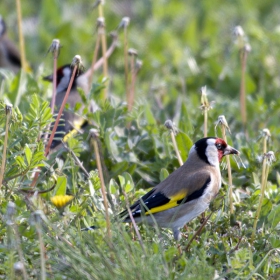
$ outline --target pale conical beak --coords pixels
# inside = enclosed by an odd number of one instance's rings
[[[224,150],[224,151],[223,155],[238,154],[236,155],[240,154],[240,152],[234,148],[229,145],[227,145],[227,146]]]

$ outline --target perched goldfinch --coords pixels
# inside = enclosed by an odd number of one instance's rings
[[[187,160],[184,164],[146,194],[130,207],[134,219],[137,223],[144,221],[151,225],[155,225],[155,220],[159,227],[168,228],[172,228],[175,240],[179,240],[181,237],[180,228],[206,210],[211,202],[218,193],[221,186],[221,176],[219,164],[224,156],[231,154],[240,154],[237,150],[230,146],[222,139],[213,137],[209,137],[198,140],[189,151],[189,155]],[[119,214],[124,222],[131,222],[127,209]]]

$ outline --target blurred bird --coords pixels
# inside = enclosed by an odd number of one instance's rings
[[[81,71],[77,72],[76,76],[73,83],[67,102],[71,110],[74,108],[77,102],[81,102],[81,98],[79,93],[77,89],[79,87],[83,90],[86,95],[88,95],[91,86],[89,81],[94,72],[102,66],[104,62],[104,56],[96,62],[84,73]],[[61,120],[54,140],[51,146],[52,149],[59,145],[61,142],[61,134],[66,134],[63,140],[66,140],[67,136],[71,135],[77,131],[75,128],[79,129],[84,127],[87,123],[87,121],[73,112],[65,110],[64,112],[63,119],[66,121],[64,126]],[[71,66],[69,64],[61,67],[57,70],[56,101],[55,99],[56,110],[58,111],[62,103],[68,87],[71,78],[72,72]],[[113,40],[110,46],[106,52],[106,58],[109,58],[114,51],[117,45],[118,39],[117,33],[111,33]],[[91,112],[99,111],[99,107],[94,100],[90,100],[90,108]],[[53,82],[53,75],[50,75],[42,78],[47,81]],[[78,111],[81,112],[82,108]]]
[[[137,201],[130,207],[133,218],[138,223],[143,221],[151,225],[157,224],[160,227],[172,229],[175,240],[179,240],[181,237],[180,229],[187,223],[199,215],[207,209],[210,203],[218,193],[221,186],[221,176],[219,164],[225,155],[236,154],[240,154],[237,150],[227,144],[224,140],[214,137],[209,137],[198,140],[190,149],[188,158],[186,162],[164,180]],[[125,222],[131,222],[129,214],[127,210],[119,214],[121,218]]]
[[[14,72],[14,73],[18,72],[21,67],[20,53],[19,52],[17,48],[12,41],[7,38],[6,29],[6,25],[1,15],[0,16],[0,68],[5,68]]]
[[[82,102],[81,97],[78,91],[78,87],[82,89],[87,95],[89,90],[88,80],[85,76],[81,70],[76,72],[72,87],[68,97],[67,102],[69,105],[69,110],[65,109],[62,116],[63,121],[60,122],[54,139],[51,148],[54,148],[61,143],[61,139],[66,136],[63,135],[73,132],[73,130],[80,129],[87,123],[86,120],[79,115],[74,112],[73,111],[75,107],[76,103]],[[56,100],[55,101],[56,111],[58,111],[61,106],[67,90],[70,80],[72,74],[72,70],[71,65],[64,65],[57,70]],[[52,82],[53,80],[53,74],[52,74],[43,78],[44,80]],[[82,107],[80,111],[81,114]]]

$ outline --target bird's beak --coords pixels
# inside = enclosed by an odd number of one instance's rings
[[[53,81],[53,74],[51,74],[51,75],[43,77],[43,80],[51,82]]]
[[[238,154],[236,155],[240,154],[240,152],[234,148],[229,145],[227,145],[227,146],[224,150],[224,151],[223,155]]]

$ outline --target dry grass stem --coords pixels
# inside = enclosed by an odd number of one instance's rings
[[[185,251],[189,251],[187,250],[189,249],[191,244],[196,237],[199,236],[202,230],[212,215],[213,213],[212,211],[206,218],[205,217],[203,222],[199,228],[195,233],[188,243],[186,247],[185,246]]]
[[[205,86],[204,85],[201,89],[201,104],[200,108],[203,112],[204,116],[204,125],[203,129],[204,133],[204,137],[207,137],[208,133],[208,112],[211,108],[211,106],[208,100],[207,93],[207,87]]]
[[[106,55],[107,47],[106,37],[105,20],[103,16],[103,10],[102,5],[101,3],[98,7],[99,14],[98,23],[98,31],[100,32],[101,40],[102,53],[103,61],[103,74],[104,78],[108,78],[108,63]],[[104,101],[107,97],[107,87],[105,87],[103,91],[102,98]]]
[[[228,174],[228,178],[229,196],[229,204],[230,214],[233,214],[234,210],[233,203],[233,194],[232,189],[233,185],[232,180],[232,173],[231,169],[230,156],[228,155],[227,154],[226,159]],[[221,126],[222,136],[223,140],[227,143],[226,130],[230,131],[228,124],[226,120],[225,116],[222,115],[218,117],[217,125],[219,125]]]
[[[84,168],[83,164],[75,154],[67,145],[63,140],[62,143],[62,144],[66,150],[70,153],[73,158],[75,162],[83,171],[85,173],[88,178],[90,175],[86,169]]]
[[[0,172],[0,188],[1,188],[4,177],[5,168],[6,164],[6,160],[7,148],[8,142],[9,124],[12,112],[12,105],[6,105],[6,109],[5,107],[6,113],[6,122],[5,133],[4,140],[3,151],[1,167]]]
[[[92,65],[90,69],[89,69],[84,73],[85,77],[89,78],[93,75],[94,71],[95,71],[101,67],[103,65],[104,61],[103,57],[102,57],[93,65]],[[113,39],[113,40],[110,46],[106,52],[106,58],[109,58],[113,52],[116,48],[118,40],[118,36],[117,33],[113,32],[112,31],[111,36]]]
[[[127,28],[129,24],[129,19],[128,17],[124,17],[121,22],[120,27],[123,27],[124,31],[124,61],[125,75],[125,79],[126,97],[127,103],[129,103],[129,94],[130,96],[129,87],[129,75],[128,58],[128,41]]]
[[[24,38],[22,30],[22,23],[21,6],[21,2],[20,0],[16,0],[17,17],[18,27],[19,36],[20,52],[21,62],[22,68],[26,73],[28,70],[28,65],[26,60],[25,51],[25,45]]]
[[[40,255],[41,267],[41,280],[46,280],[46,269],[45,254],[45,250],[43,236],[41,225],[41,215],[40,210],[36,210],[34,214],[35,225],[38,236],[39,244]]]
[[[59,55],[60,47],[60,42],[58,39],[54,39],[51,46],[50,45],[49,52],[52,52],[53,56],[53,80],[52,82],[53,90],[51,103],[51,107],[52,115],[54,112],[56,95],[57,77],[57,59]]]
[[[133,61],[133,65],[131,69],[131,83],[129,91],[128,102],[128,110],[131,111],[133,107],[135,96],[135,88],[136,80],[138,73],[142,66],[142,61],[138,60],[137,60],[135,64]]]
[[[241,66],[241,72],[240,91],[240,107],[242,122],[245,129],[246,131],[247,119],[246,100],[245,79],[246,71],[247,55],[247,51],[245,50],[241,50],[240,54]]]
[[[112,236],[111,231],[110,221],[109,212],[109,208],[108,204],[107,195],[103,174],[101,162],[99,150],[97,140],[98,135],[96,131],[97,130],[91,129],[90,131],[90,135],[93,143],[96,159],[97,167],[98,169],[101,186],[101,191],[103,199],[105,211],[106,220],[108,239],[109,237],[109,243],[111,243]]]
[[[93,79],[94,70],[94,65],[96,64],[99,48],[100,47],[101,37],[100,32],[98,32],[97,37],[97,38],[94,51],[91,67],[91,72],[89,78],[89,85],[91,86]]]
[[[139,231],[135,221],[132,214],[131,209],[130,209],[128,200],[127,195],[124,190],[122,192],[125,198],[127,211],[128,211],[129,215],[130,218],[135,231],[139,241],[140,245],[142,249],[146,256],[146,253],[142,239]]]
[[[272,151],[268,152],[266,152],[267,148],[267,142],[271,135],[268,129],[264,129],[263,132],[263,151],[264,151],[263,155],[262,170],[261,185],[261,189],[258,206],[254,219],[253,229],[251,237],[251,245],[254,241],[257,227],[257,223],[259,218],[263,202],[265,192],[267,184],[268,175],[269,171],[269,166],[275,159],[274,153]]]
[[[166,120],[164,125],[170,130],[171,137],[173,145],[178,161],[181,167],[183,165],[183,161],[181,157],[180,153],[178,149],[177,143],[175,137],[175,136],[178,132],[178,131],[174,123],[170,120]]]

